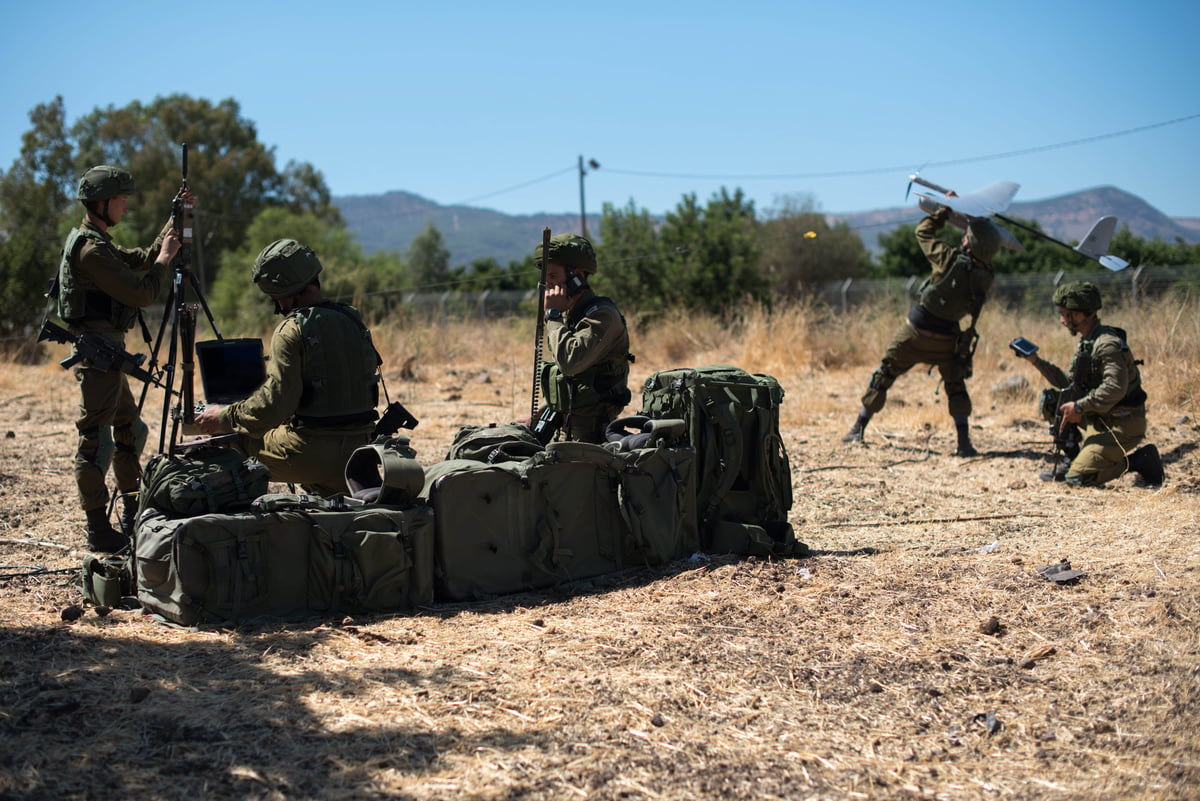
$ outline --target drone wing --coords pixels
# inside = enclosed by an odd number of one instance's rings
[[[1017,183],[1009,181],[997,181],[971,193],[953,196],[947,195],[930,196],[931,199],[969,217],[985,217],[1006,211],[1020,187]]]
[[[1019,252],[1024,252],[1025,248],[1013,233],[1003,226],[993,222],[1001,237],[1001,246]],[[945,204],[943,198],[936,199],[929,195],[918,193],[918,206],[928,214],[932,214]],[[968,215],[952,207],[947,221],[952,225],[961,230],[966,231],[968,223]],[[958,200],[958,197],[952,197],[948,200]],[[973,216],[986,216],[984,215],[969,215]]]

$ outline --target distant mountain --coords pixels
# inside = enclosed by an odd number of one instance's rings
[[[363,195],[334,198],[350,229],[366,252],[388,250],[404,252],[429,221],[438,228],[451,255],[451,266],[465,265],[476,259],[492,257],[503,265],[531,254],[547,225],[554,233],[581,231],[578,214],[507,215],[493,210],[464,206],[442,206],[412,193],[395,191],[379,195]],[[1016,203],[1008,210],[1008,216],[1036,220],[1047,234],[1066,242],[1080,240],[1100,216],[1118,216],[1118,230],[1126,225],[1135,236],[1172,242],[1178,237],[1189,243],[1200,243],[1200,218],[1169,218],[1140,198],[1116,188],[1105,186],[1038,201]],[[862,212],[827,214],[830,221],[844,221],[860,233],[869,250],[877,251],[877,236],[903,224],[913,224],[922,217],[914,202],[911,206]],[[599,229],[599,215],[588,215],[588,230],[594,237]]]
[[[399,190],[379,195],[337,197],[333,199],[359,243],[369,253],[384,250],[405,252],[414,238],[431,222],[441,232],[445,246],[451,252],[450,266],[468,264],[476,259],[492,257],[503,265],[530,255],[541,240],[543,229],[548,225],[554,233],[580,231],[579,214],[509,215],[493,210],[463,206],[442,206],[417,195]],[[599,229],[599,215],[588,215],[589,233],[594,235]]]
[[[1101,216],[1114,216],[1118,217],[1118,230],[1127,227],[1136,236],[1150,240],[1157,239],[1172,243],[1178,237],[1189,243],[1200,243],[1200,220],[1192,218],[1169,218],[1141,198],[1111,186],[1104,186],[1043,200],[1013,203],[1006,215],[1025,220],[1035,220],[1048,235],[1066,242],[1079,241]],[[844,221],[858,231],[869,249],[877,250],[877,236],[890,231],[899,225],[916,223],[923,215],[914,205],[908,207],[826,215],[832,221]]]

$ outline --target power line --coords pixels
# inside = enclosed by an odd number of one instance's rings
[[[451,206],[460,206],[475,202],[546,181],[564,174],[568,172],[573,172],[576,168],[575,164],[569,167],[529,181],[482,195],[448,204]]]
[[[711,174],[693,174],[627,170],[605,166],[605,171],[609,173],[647,177],[718,180],[791,180],[847,177],[898,172],[913,169],[913,165],[908,165],[815,173],[729,175]],[[940,167],[1007,158],[1075,146],[1105,139],[1119,137],[1200,118],[1198,113],[1165,121],[1103,134],[1051,144],[998,153],[934,162],[924,162],[921,167]]]

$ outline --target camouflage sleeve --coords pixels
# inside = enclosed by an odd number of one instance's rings
[[[547,323],[546,332],[549,351],[554,361],[567,376],[574,376],[606,358],[619,340],[624,330],[624,323],[618,310],[610,305],[600,305],[581,320],[572,332],[564,323],[552,321]]]
[[[1047,381],[1052,386],[1059,389],[1067,387],[1070,383],[1070,378],[1061,368],[1039,357],[1034,363],[1035,367]]]
[[[158,247],[151,249],[125,249],[108,242],[96,242],[89,239],[80,250],[78,270],[82,286],[99,290],[127,306],[144,307],[153,303],[159,296],[165,279],[166,267],[154,261],[158,253]]]
[[[938,237],[938,233],[944,226],[949,212],[947,208],[943,208],[933,214],[927,216],[918,223],[915,230],[915,234],[919,245],[932,266],[932,278],[935,282],[946,270],[955,257],[956,249],[948,245]]]
[[[1079,410],[1086,413],[1104,414],[1108,412],[1125,397],[1129,390],[1130,378],[1130,368],[1129,361],[1119,339],[1112,336],[1100,336],[1096,341],[1092,351],[1093,375],[1099,375],[1100,381],[1098,385],[1077,401]]]
[[[302,360],[302,341],[299,324],[288,317],[277,326],[272,336],[266,379],[263,385],[248,398],[225,407],[220,414],[221,423],[236,432],[259,438],[288,420],[298,408],[303,387]]]

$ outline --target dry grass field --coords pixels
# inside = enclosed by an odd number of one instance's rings
[[[1200,409],[1200,315],[1195,297],[1105,312],[1105,321],[1128,328],[1150,394],[1151,437],[1165,456],[1167,480],[1162,488],[1145,488],[1130,474],[1099,490],[1039,482],[1049,438],[1033,411],[1037,386],[1000,389],[1007,378],[1037,375],[1005,348],[1009,338],[1023,333],[1064,367],[1075,344],[1047,309],[985,310],[972,390],[977,458],[955,459],[953,430],[936,377],[918,369],[900,379],[862,446],[841,445],[868,376],[901,317],[898,307],[837,317],[804,305],[722,321],[681,317],[635,334],[635,380],[666,368],[726,363],[777,376],[788,392],[781,414],[796,498],[790,521],[813,555],[783,562],[710,556],[483,603],[433,606],[416,614],[181,630],[128,610],[63,616],[82,600],[74,584],[84,543],[71,474],[75,382],[55,364],[3,366],[0,393],[0,799],[1054,799],[1200,799]],[[390,389],[422,420],[412,437],[423,463],[439,461],[459,425],[513,419],[527,414],[531,324],[477,321],[439,325],[376,325]],[[1048,582],[1036,569],[1066,559],[1084,575],[1071,585]],[[146,418],[156,445],[160,398],[152,394]]]

